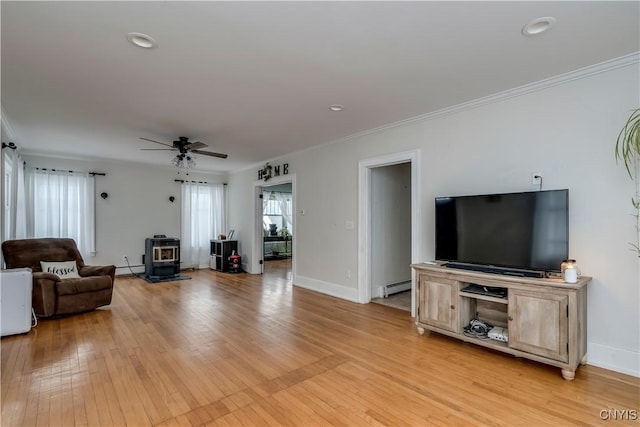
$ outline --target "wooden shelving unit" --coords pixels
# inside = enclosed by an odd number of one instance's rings
[[[211,263],[210,268],[218,271],[225,272],[229,272],[229,258],[233,253],[238,251],[237,240],[210,240],[210,247]]]

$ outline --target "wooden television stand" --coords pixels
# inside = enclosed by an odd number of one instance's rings
[[[417,311],[416,322],[418,333],[422,335],[427,329],[471,343],[561,368],[562,376],[567,380],[573,380],[577,366],[586,363],[587,284],[592,278],[583,276],[574,284],[568,284],[559,279],[546,279],[519,277],[454,269],[436,265],[416,264],[411,266],[416,273]],[[491,325],[508,329],[508,343],[490,339],[481,339],[464,334],[464,327],[477,318]],[[471,284],[506,289],[508,296],[504,298],[462,291]]]

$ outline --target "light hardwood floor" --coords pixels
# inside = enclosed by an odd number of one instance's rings
[[[418,336],[408,312],[376,304],[360,305],[291,286],[286,269],[271,265],[264,276],[218,273],[208,270],[184,272],[193,279],[152,285],[136,277],[117,278],[112,305],[97,311],[53,320],[44,320],[28,334],[1,339],[2,426],[148,426],[252,426],[372,425],[377,426],[473,425],[574,425],[613,424],[600,418],[602,409],[640,410],[639,379],[590,366],[579,367],[574,382],[563,381],[558,369],[494,352],[435,334]],[[639,425],[629,420],[617,424]]]
[[[411,291],[407,290],[399,293],[393,294],[385,298],[372,298],[371,302],[388,306],[410,312],[411,310]]]

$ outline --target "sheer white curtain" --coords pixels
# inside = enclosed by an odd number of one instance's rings
[[[292,234],[293,230],[292,205],[292,194],[288,193],[276,192],[275,195],[278,202],[280,209],[282,217],[283,215],[284,224],[282,224],[286,226],[289,233]]]
[[[60,237],[73,238],[83,256],[95,255],[95,178],[87,173],[72,173],[64,171],[27,169],[26,178],[27,210],[27,234],[31,237]]]
[[[26,213],[25,182],[24,173],[24,162],[17,151],[12,149],[2,149],[3,173],[3,183],[4,187],[3,194],[3,240],[27,238]]]
[[[290,234],[292,233],[293,216],[292,213],[292,193],[286,193],[275,191],[264,190],[263,193],[263,214],[270,215],[278,215],[282,216],[282,226],[287,228]]]
[[[191,183],[185,182],[182,187],[181,244],[181,260],[184,268],[205,268],[209,265],[210,251],[210,240],[215,238],[224,232],[224,214],[225,210],[224,199],[224,186],[220,184],[213,184]]]

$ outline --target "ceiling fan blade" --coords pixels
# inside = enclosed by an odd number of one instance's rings
[[[173,145],[168,144],[161,142],[160,142],[146,138],[142,137],[140,137],[140,139],[152,142],[163,145],[170,147],[173,147]]]
[[[143,149],[145,148],[139,150],[144,151],[178,151],[178,150],[174,148],[160,149]]]
[[[189,150],[193,150],[203,148],[208,146],[208,145],[202,142],[198,141],[190,143],[189,143],[185,145],[185,148]]]
[[[228,156],[227,154],[217,153],[204,151],[198,150],[191,150],[192,152],[197,154],[226,159]]]

